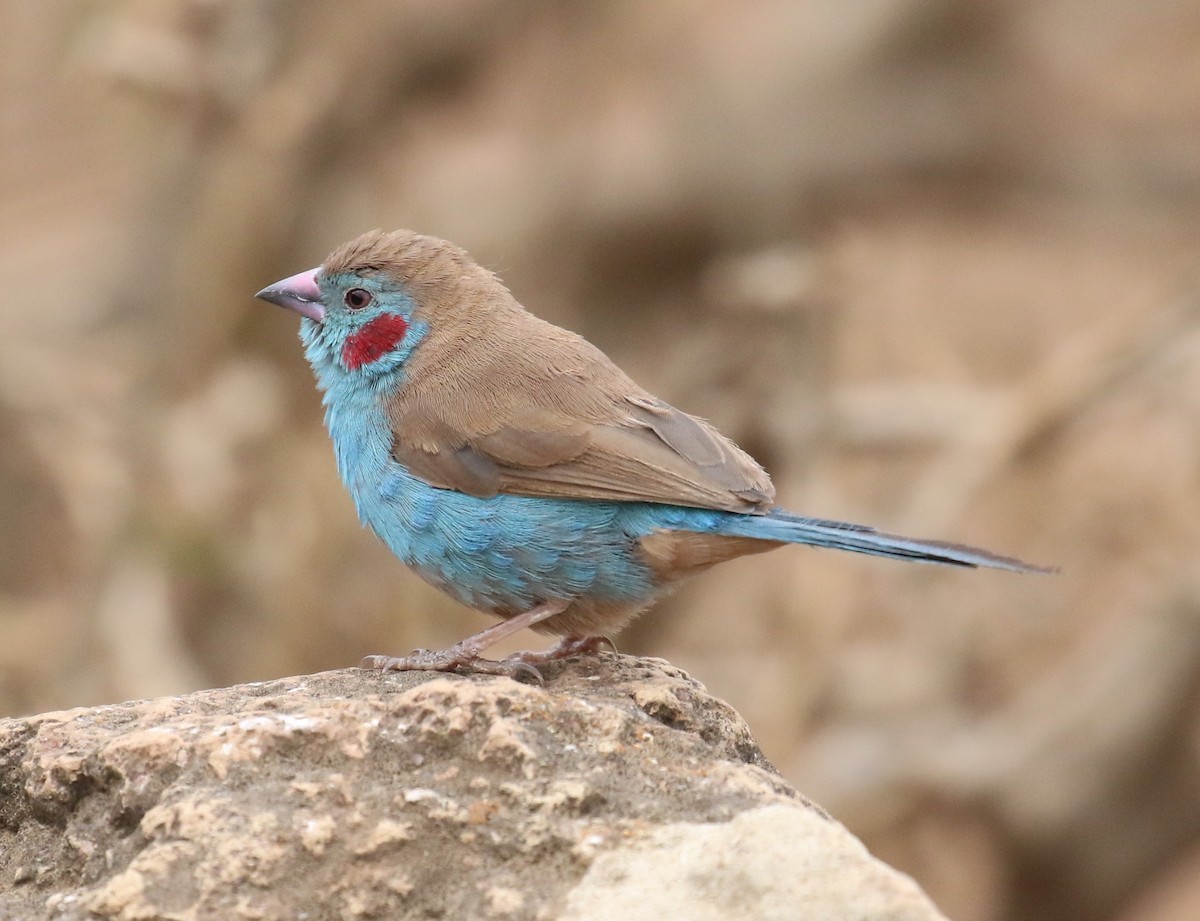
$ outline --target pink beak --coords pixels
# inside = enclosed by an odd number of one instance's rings
[[[256,297],[293,311],[318,322],[322,321],[325,315],[325,306],[321,298],[321,293],[316,279],[321,268],[317,267],[286,278],[257,292]]]

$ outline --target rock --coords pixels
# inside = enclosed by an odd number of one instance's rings
[[[741,717],[688,676],[662,661],[605,655],[551,666],[544,689],[493,676],[376,673],[346,670],[159,699],[0,721],[0,919],[313,919],[425,918],[600,919],[878,919],[924,921],[943,918],[911,880],[872,858],[856,838],[785,783],[759,751]]]

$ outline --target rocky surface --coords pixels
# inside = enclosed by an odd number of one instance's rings
[[[786,784],[764,758],[740,716],[685,674],[658,660],[604,656],[553,666],[543,689],[492,676],[385,674],[348,670],[0,722],[0,918],[59,919],[465,918],[596,919],[887,919],[923,921],[942,917],[912,881],[871,857],[855,837]]]

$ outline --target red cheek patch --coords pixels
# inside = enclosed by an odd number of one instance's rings
[[[371,321],[345,341],[341,356],[342,364],[349,370],[355,370],[382,357],[402,341],[408,329],[408,323],[400,315],[384,314]]]

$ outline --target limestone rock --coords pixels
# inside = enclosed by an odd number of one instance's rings
[[[764,758],[739,716],[688,676],[661,661],[603,655],[548,667],[545,689],[497,677],[339,671],[165,698],[0,721],[0,919],[231,919],[505,918],[520,919],[783,919],[931,921],[942,917],[911,880],[873,859],[852,835],[786,784]]]

